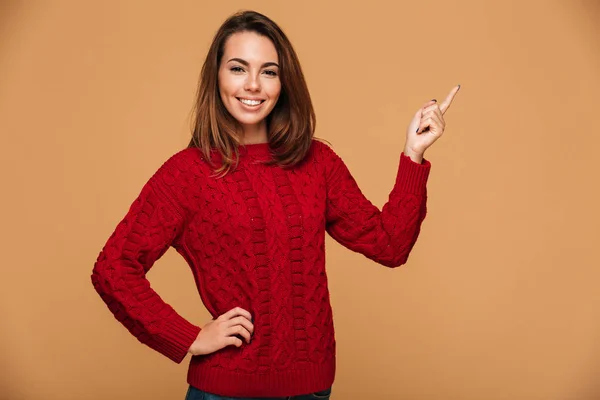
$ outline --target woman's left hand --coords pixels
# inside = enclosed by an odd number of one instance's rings
[[[439,104],[434,100],[430,101],[417,111],[407,129],[407,136],[404,153],[413,160],[420,163],[423,157],[425,150],[433,144],[443,134],[446,124],[443,116],[450,106],[456,94],[460,88],[460,84],[452,90],[443,102]]]

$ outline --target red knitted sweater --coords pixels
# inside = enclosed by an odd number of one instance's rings
[[[222,178],[215,178],[199,149],[183,149],[165,162],[143,187],[140,194],[108,240],[95,263],[91,277],[94,287],[115,317],[139,340],[177,363],[181,362],[201,329],[182,317],[152,289],[146,275],[153,264],[171,246],[184,257],[190,267],[204,305],[214,318],[238,305],[253,314],[255,331],[251,342],[240,347],[230,346],[209,355],[191,357],[187,380],[192,386],[220,395],[235,397],[265,397],[298,395],[327,389],[333,384],[335,370],[335,337],[325,266],[325,231],[346,247],[388,267],[396,267],[405,263],[419,233],[426,211],[426,183],[430,169],[429,161],[418,164],[401,154],[396,181],[387,203],[381,211],[365,198],[344,163],[329,146],[315,140],[305,160],[290,170],[260,163],[270,157],[268,144],[241,146],[239,167]]]

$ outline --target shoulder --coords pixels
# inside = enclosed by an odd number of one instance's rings
[[[311,147],[309,151],[309,154],[314,157],[319,161],[324,161],[333,157],[340,158],[335,152],[331,144],[322,139],[314,138],[312,141]]]
[[[165,198],[184,216],[192,207],[192,203],[188,200],[195,197],[197,189],[198,178],[201,174],[206,176],[205,169],[200,150],[196,148],[186,148],[173,154],[163,161],[151,177],[148,183],[155,192],[160,193],[165,200]]]
[[[343,165],[343,161],[339,155],[336,152],[331,144],[321,139],[313,139],[312,145],[309,153],[315,162],[320,164],[327,169],[331,168],[335,168],[336,166]]]
[[[207,166],[202,157],[201,152],[198,148],[186,148],[170,156],[156,171],[150,179],[154,187],[159,189],[174,201],[184,208],[189,199],[195,196],[202,180],[209,175]]]
[[[187,148],[177,152],[166,159],[154,173],[153,179],[162,181],[165,183],[172,183],[179,180],[191,173],[196,174],[200,171],[202,160],[201,151],[197,148]]]
[[[202,156],[199,148],[185,148],[175,153],[166,159],[163,163],[161,168],[167,168],[185,170],[189,169],[189,167],[202,161]]]

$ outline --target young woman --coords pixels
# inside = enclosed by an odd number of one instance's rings
[[[325,232],[347,247],[387,267],[404,265],[416,240],[426,213],[426,184],[431,164],[422,158],[425,150],[444,132],[444,114],[459,88],[455,87],[441,105],[433,99],[418,110],[409,125],[396,180],[387,204],[380,210],[365,198],[345,165],[330,147],[314,139],[315,114],[299,62],[287,37],[274,22],[257,12],[241,12],[230,17],[218,30],[202,68],[196,106],[194,132],[189,147],[170,157],[149,180],[98,256],[91,278],[94,286],[113,314],[138,340],[180,364],[188,352],[192,354],[187,379],[189,386],[187,399],[262,398],[329,398],[335,372],[335,337],[325,267]],[[145,275],[157,259],[172,245],[188,262],[203,303],[214,318],[201,328],[183,318],[152,289]]]

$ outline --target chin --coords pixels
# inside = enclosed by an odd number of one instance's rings
[[[246,126],[251,126],[258,125],[265,119],[263,118],[246,118],[234,115],[234,117],[241,125]]]
[[[271,112],[259,115],[248,115],[241,113],[233,113],[232,115],[241,125],[246,126],[253,126],[261,124],[267,118],[270,113]]]

